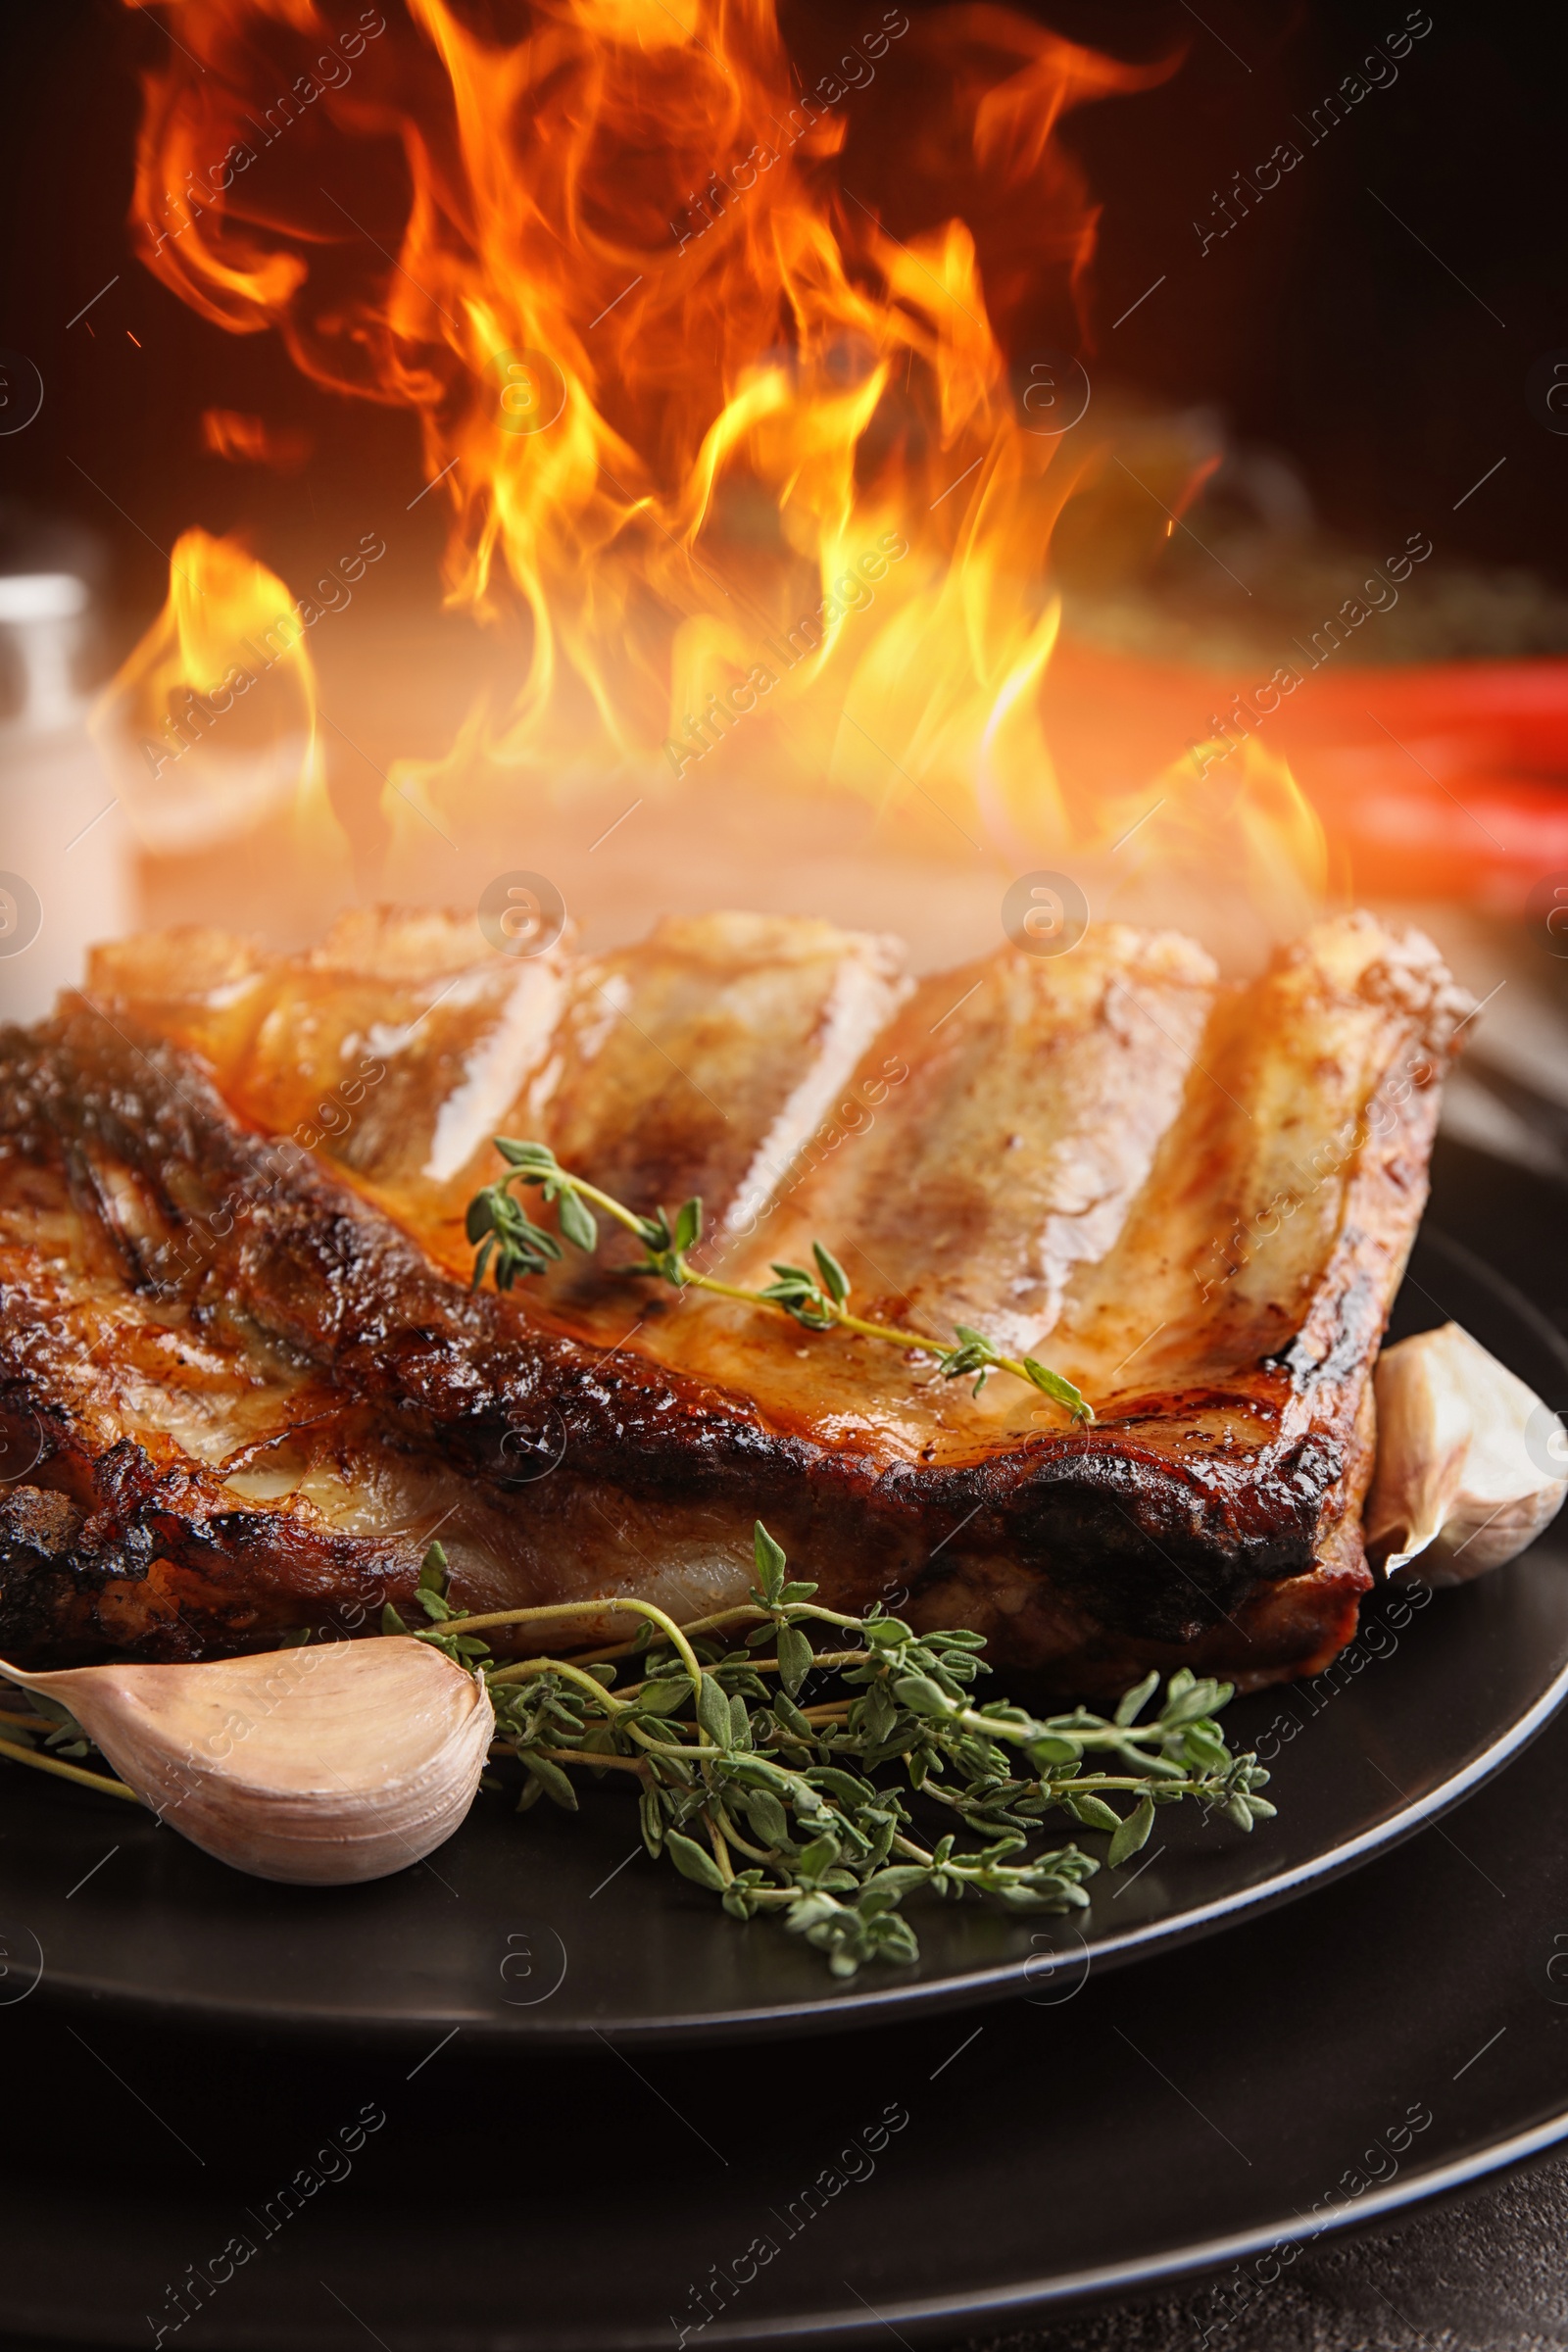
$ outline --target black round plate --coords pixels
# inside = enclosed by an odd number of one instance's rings
[[[588,1791],[575,1819],[543,1805],[519,1822],[505,1797],[482,1797],[461,1834],[423,1865],[364,1888],[283,1888],[238,1877],[137,1814],[19,1771],[6,1774],[0,1860],[14,1969],[36,1949],[44,1995],[76,1995],[215,2022],[437,2036],[457,2030],[503,2044],[716,2038],[858,2026],[1021,1993],[1057,2000],[1095,1970],[1180,1943],[1326,1882],[1432,1820],[1504,1763],[1538,1731],[1568,1689],[1568,1559],[1551,1534],[1524,1561],[1457,1592],[1379,1594],[1353,1646],[1321,1678],[1235,1702],[1228,1718],[1235,1742],[1256,1746],[1273,1771],[1280,1817],[1250,1836],[1169,1810],[1141,1868],[1094,1883],[1092,1908],[1069,1923],[932,1900],[911,1906],[923,1956],[910,1970],[872,1969],[839,1986],[816,1954],[767,1921],[741,1927],[641,1850],[631,1808],[617,1790]],[[1429,1229],[1401,1296],[1396,1333],[1453,1317],[1557,1403],[1568,1350],[1531,1306],[1461,1246]]]
[[[0,2336],[9,2342],[239,2352],[669,2352],[671,2347],[951,2341],[1054,2308],[1218,2271],[1192,2343],[1247,2352],[1300,2241],[1430,2198],[1568,2134],[1568,1720],[1559,1718],[1510,1769],[1437,1825],[1340,1883],[1143,1967],[1099,1971],[974,2016],[922,2016],[856,2035],[782,2046],[497,2051],[447,2026],[420,2048],[202,2033],[107,2010],[2,2004],[21,1977],[0,1983],[0,2046],[10,2129],[0,2143]]]

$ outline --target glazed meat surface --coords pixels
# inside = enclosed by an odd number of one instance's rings
[[[1183,1660],[1250,1683],[1316,1669],[1350,1636],[1367,1572],[1358,1525],[1373,1450],[1370,1370],[1423,1203],[1442,1068],[1466,1006],[1429,944],[1357,914],[1321,923],[1249,986],[1224,985],[1194,942],[1101,924],[1067,956],[1002,956],[912,985],[894,943],[808,921],[733,915],[664,921],[639,948],[512,961],[454,917],[353,915],[311,955],[271,958],[217,932],[157,936],[99,953],[85,990],[35,1030],[0,1032],[0,1648],[21,1663],[200,1655],[268,1644],[307,1624],[356,1632],[409,1592],[437,1530],[470,1608],[637,1593],[691,1618],[745,1592],[753,1519],[761,1515],[834,1606],[889,1597],[917,1622],[975,1625],[994,1655],[1089,1694]],[[975,1398],[925,1359],[627,1276],[630,1238],[504,1296],[469,1293],[464,1207],[499,1168],[493,1134],[542,1138],[574,1169],[643,1209],[704,1195],[704,1267],[751,1283],[820,1237],[846,1263],[860,1313],[948,1336],[961,1320],[1066,1372],[1096,1405],[1088,1427],[1004,1377]]]

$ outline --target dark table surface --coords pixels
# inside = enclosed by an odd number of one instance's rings
[[[968,2338],[964,2352],[1199,2352],[1205,2344],[1233,2352],[1410,2352],[1415,2345],[1457,2352],[1544,2352],[1568,2345],[1568,2157],[1544,2161],[1394,2229],[1303,2252],[1291,2271],[1222,2330],[1216,2330],[1208,2289],[1073,2316],[1042,2330]]]
[[[304,2119],[409,2104],[407,2056],[366,2047],[353,2052],[216,2035],[164,2037],[94,2007],[28,2004],[10,2015],[7,2176],[45,2171],[58,2185],[63,2219],[45,2255],[45,2292],[31,2307],[48,2316],[57,2278],[62,2308],[96,2263],[90,2211],[103,2196],[134,2205],[153,2186],[163,2209],[162,2247],[146,2246],[144,2293],[126,2300],[104,2338],[53,2328],[0,2333],[0,2343],[31,2352],[66,2341],[103,2352],[154,2337],[142,2306],[167,2319],[157,2287],[179,2278],[179,2251],[205,2257],[222,2242],[213,2200],[254,2195],[242,2182],[262,2145],[273,2159],[298,2141]],[[1221,2299],[1212,2280],[1062,2314],[1035,2327],[943,2337],[955,2352],[1495,2352],[1568,2346],[1568,2155],[1553,2154],[1418,2211],[1396,2226],[1321,2238],[1241,2307]],[[473,2160],[487,2173],[514,2164],[518,2200],[518,2293],[525,2300],[530,2252],[525,2217],[532,2167],[548,2160],[548,2117],[531,2114],[527,2081],[514,2069],[489,2080],[465,2072],[455,2114],[438,2082],[449,2064],[443,2052],[412,2136],[401,2114],[356,2164],[374,2172],[373,2197],[390,2196],[439,2267],[465,2265],[453,2173]],[[304,2352],[356,2337],[401,2352],[396,2292],[384,2290],[370,2320],[330,2303],[333,2249],[318,2233],[297,2281],[293,2342]],[[39,2276],[15,2200],[0,2196],[0,2264]],[[643,2145],[606,2146],[607,2180],[648,2161],[686,2162],[654,2129]],[[1444,1833],[1439,1827],[1350,1884],[1366,1891],[1388,1871],[1407,1872]],[[191,2343],[245,2345],[215,2308],[219,2328],[192,2326]],[[748,2075],[768,2064],[764,2047],[733,2053]],[[854,2042],[816,2045],[849,2065]],[[515,2132],[497,2129],[497,2106],[514,2110]],[[788,2064],[799,2068],[811,2045],[795,2045]],[[1564,1745],[1555,1733],[1539,1755]],[[74,2205],[84,2227],[68,2226]]]

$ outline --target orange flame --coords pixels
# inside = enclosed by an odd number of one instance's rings
[[[170,594],[164,610],[105,691],[93,712],[93,728],[138,837],[154,853],[185,855],[237,839],[283,814],[293,821],[298,849],[318,878],[324,870],[346,874],[347,846],[327,799],[317,741],[317,686],[306,635],[310,609],[238,543],[192,528],[181,535],[172,550]]]
[[[297,470],[311,454],[310,436],[294,429],[270,426],[262,417],[231,410],[211,408],[204,411],[201,419],[203,448],[231,463],[267,466],[284,473]]]
[[[1032,414],[1014,405],[999,329],[1071,344],[1098,214],[1056,128],[1072,107],[1152,84],[1170,69],[1114,63],[991,4],[953,7],[917,21],[869,1],[839,63],[806,90],[795,78],[770,0],[552,0],[476,17],[443,0],[414,0],[392,24],[373,7],[338,33],[310,0],[187,0],[167,68],[149,77],[134,208],[150,267],[208,318],[241,333],[277,325],[299,365],[319,382],[417,413],[427,472],[453,510],[445,578],[452,603],[528,623],[527,669],[505,710],[475,714],[450,758],[386,803],[396,831],[419,801],[470,838],[510,811],[523,786],[615,771],[686,778],[734,734],[799,780],[889,799],[919,783],[909,813],[985,820],[1004,845],[1047,836],[1062,815],[1034,705],[1056,626],[1045,554],[1078,459],[1063,460],[1066,379]],[[934,226],[884,225],[871,164],[845,171],[846,139],[872,81],[919,76],[891,185]],[[957,186],[976,229],[950,214]]]

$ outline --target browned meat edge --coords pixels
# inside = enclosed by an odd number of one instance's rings
[[[386,1446],[439,1454],[474,1480],[514,1494],[503,1439],[558,1415],[566,1449],[560,1472],[516,1501],[539,1518],[541,1555],[578,1544],[622,1501],[690,1514],[741,1536],[760,1514],[838,1606],[899,1589],[959,1604],[938,1549],[961,1530],[972,1617],[985,1625],[985,1560],[1038,1580],[1037,1632],[996,1644],[1081,1685],[1122,1679],[1146,1657],[1190,1656],[1252,1679],[1314,1668],[1348,1637],[1367,1575],[1353,1531],[1370,1451],[1356,1424],[1389,1293],[1376,1233],[1363,1274],[1333,1285],[1335,1326],[1307,1362],[1299,1346],[1227,1389],[1144,1399],[1122,1420],[1049,1433],[956,1466],[893,1460],[764,1421],[755,1404],[623,1351],[606,1351],[531,1323],[516,1298],[468,1297],[383,1217],[297,1151],[242,1129],[194,1063],[153,1038],[122,1035],[79,1006],[33,1032],[0,1032],[0,1132],[10,1152],[63,1167],[89,1214],[98,1159],[134,1169],[174,1243],[132,1253],[132,1286],[217,1296],[308,1364],[344,1417],[370,1415]],[[408,1592],[417,1563],[407,1544],[367,1542],[311,1528],[274,1507],[236,1508],[217,1475],[129,1441],[93,1459],[60,1396],[31,1367],[28,1334],[7,1329],[0,1402],[16,1422],[35,1414],[46,1436],[45,1463],[0,1512],[0,1644],[17,1660],[128,1647],[164,1657],[237,1648]],[[1434,1101],[1418,1090],[1401,1112],[1397,1149],[1366,1182],[1397,1189],[1406,1237],[1419,1210]],[[1234,1452],[1204,1436],[1208,1411],[1237,1405],[1275,1421],[1306,1401],[1316,1422],[1297,1436]],[[154,1579],[176,1597],[179,1611],[140,1626],[125,1583]],[[624,1556],[591,1591],[636,1590]],[[1342,1249],[1357,1250],[1354,1199]]]

